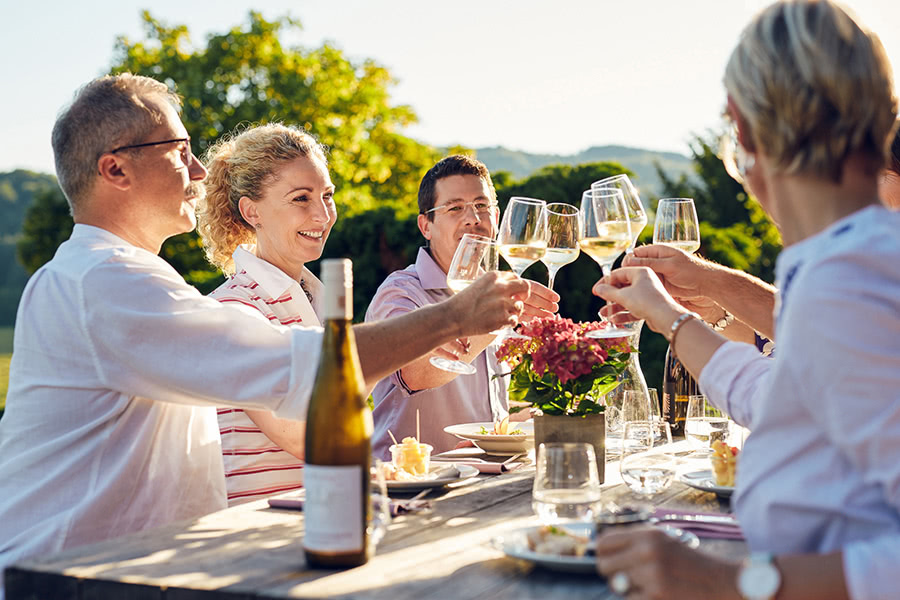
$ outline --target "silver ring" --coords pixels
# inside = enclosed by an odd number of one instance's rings
[[[628,576],[625,572],[616,572],[609,580],[609,586],[615,594],[623,595],[627,594],[631,586],[630,580]]]

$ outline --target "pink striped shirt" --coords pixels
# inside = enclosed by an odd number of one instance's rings
[[[217,411],[225,470],[227,499],[230,506],[288,491],[302,487],[302,474],[303,462],[281,448],[265,435],[242,409],[220,407]],[[289,326],[293,325],[316,326],[320,324],[315,307],[311,304],[299,284],[275,266],[256,257],[252,246],[240,246],[233,254],[237,273],[209,295],[220,302],[246,308],[255,315],[264,317],[275,326]],[[315,303],[321,292],[322,283],[304,267],[303,280]]]

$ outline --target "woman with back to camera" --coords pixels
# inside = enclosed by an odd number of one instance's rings
[[[880,204],[878,184],[897,112],[890,67],[878,38],[830,0],[790,1],[775,3],[760,13],[744,32],[729,61],[724,80],[742,159],[738,166],[749,188],[779,227],[786,247],[777,260],[775,326],[779,348],[774,359],[763,358],[752,345],[727,341],[674,301],[653,271],[643,266],[619,269],[593,287],[596,294],[621,305],[667,337],[708,398],[753,432],[739,457],[736,488],[732,501],[752,554],[742,566],[687,549],[658,531],[612,531],[598,537],[598,567],[616,590],[630,598],[751,598],[880,599],[897,597],[900,582],[900,324],[900,215]]]

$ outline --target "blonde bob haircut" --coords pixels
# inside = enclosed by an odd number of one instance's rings
[[[208,170],[206,198],[198,205],[198,231],[204,244],[207,259],[227,275],[234,274],[233,252],[239,245],[256,243],[256,232],[242,217],[238,203],[243,196],[258,202],[266,186],[275,181],[277,168],[300,157],[314,157],[327,164],[325,148],[303,129],[277,123],[258,126],[224,136],[207,150],[204,160]]]
[[[751,143],[760,147],[778,173],[816,175],[839,183],[845,159],[857,154],[870,162],[873,174],[884,165],[897,110],[890,65],[881,42],[875,34],[865,28],[841,6],[830,0],[784,0],[770,6],[759,13],[744,31],[727,64],[724,83],[730,98],[737,108]]]

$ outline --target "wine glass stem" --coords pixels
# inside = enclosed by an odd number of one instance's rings
[[[548,287],[551,291],[552,290],[554,285],[556,273],[558,272],[558,269],[548,269]]]

